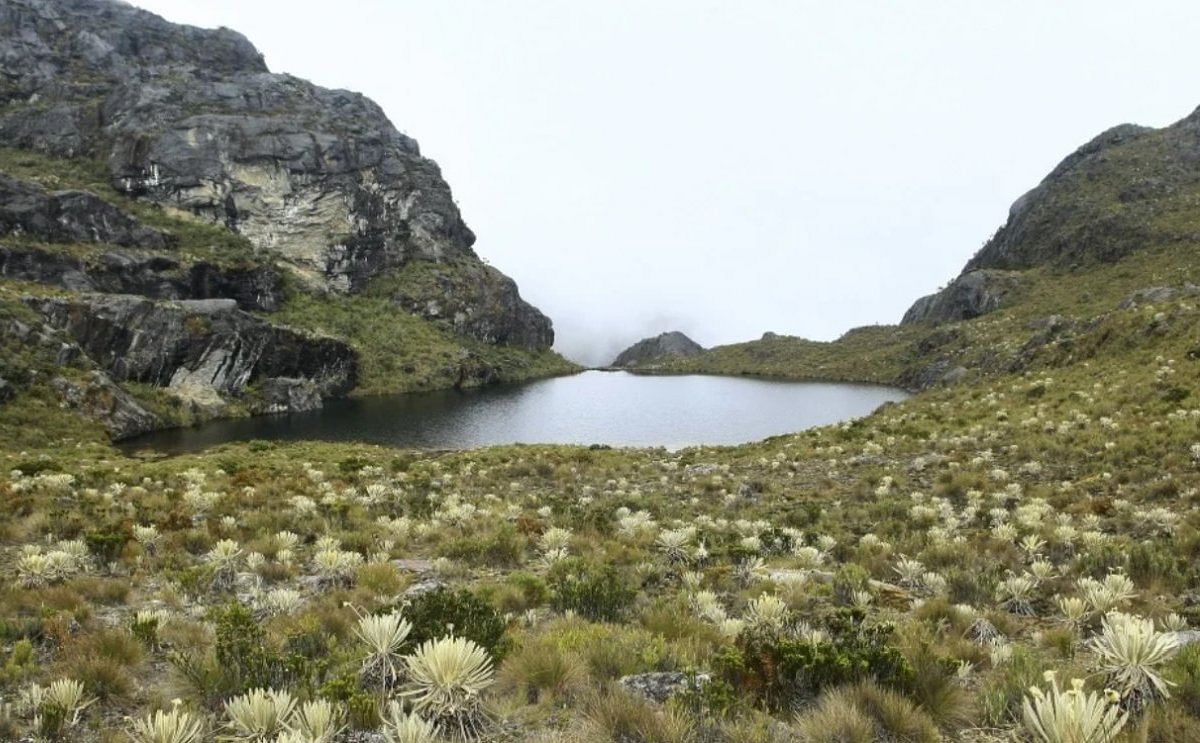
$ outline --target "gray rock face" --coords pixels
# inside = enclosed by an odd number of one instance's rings
[[[917,300],[904,315],[901,324],[924,323],[935,324],[967,320],[999,309],[1019,285],[1019,280],[1013,272],[983,269],[962,274],[941,291]]]
[[[1111,155],[1118,149],[1156,131],[1149,128],[1125,124],[1105,131],[1064,159],[1040,184],[1013,203],[1005,224],[967,264],[964,273],[983,268],[1022,269],[1049,263],[1064,265],[1090,257],[1102,260],[1112,260],[1140,247],[1145,236],[1131,224],[1110,220],[1089,219],[1090,227],[1084,226],[1086,233],[1065,234],[1060,231],[1063,224],[1079,217],[1078,211],[1089,207],[1077,201],[1069,192],[1076,182],[1094,177],[1103,171],[1116,171],[1111,166]],[[1134,199],[1136,190],[1152,196],[1153,184],[1139,183],[1136,176],[1127,177],[1126,199]]]
[[[675,356],[692,356],[703,352],[704,348],[679,331],[671,331],[652,338],[643,339],[619,354],[611,365],[618,367],[632,367]]]
[[[474,235],[465,224],[436,164],[421,156],[417,143],[398,131],[374,102],[353,92],[326,89],[290,76],[270,73],[256,49],[240,34],[179,26],[115,0],[8,0],[0,10],[0,69],[7,83],[0,94],[9,104],[0,115],[0,142],[61,155],[88,155],[106,161],[117,190],[229,227],[276,256],[307,285],[320,290],[358,292],[381,273],[413,260],[474,262],[487,279],[460,325],[474,335],[541,347],[550,346],[549,321],[520,298],[513,283],[486,272],[473,251]]]
[[[41,241],[53,243],[105,243],[122,246],[161,249],[167,245],[167,238],[161,233],[145,226],[116,207],[90,193],[78,191],[49,192],[37,185],[0,174],[0,235],[28,236]]]
[[[243,309],[269,312],[278,309],[283,299],[283,274],[271,266],[253,266],[225,269],[203,261],[186,267],[169,255],[110,251],[84,259],[31,247],[0,246],[0,277],[50,284],[75,291],[140,295],[160,299],[186,299],[231,298]]]
[[[208,389],[224,394],[241,395],[252,382],[279,377],[309,379],[320,395],[339,395],[351,389],[357,377],[357,357],[351,349],[338,340],[310,336],[285,327],[273,325],[236,309],[235,301],[220,299],[166,302],[125,295],[88,294],[70,298],[27,298],[26,303],[43,315],[50,326],[64,331],[81,347],[84,353],[117,381],[134,381],[181,389]]]

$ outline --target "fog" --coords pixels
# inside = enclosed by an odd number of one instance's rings
[[[262,50],[271,69],[367,94],[440,165],[477,239],[478,254],[517,280],[524,296],[554,318],[560,352],[582,362],[603,363],[640,337],[678,328],[705,346],[747,340],[769,331],[830,340],[855,325],[896,322],[912,300],[943,285],[1002,222],[1012,201],[1037,183],[1061,158],[1102,130],[1124,121],[1161,126],[1183,117],[1200,102],[1196,79],[1200,2],[800,2],[676,0],[506,0],[343,0],[137,0],[136,4],[179,22],[241,30]]]

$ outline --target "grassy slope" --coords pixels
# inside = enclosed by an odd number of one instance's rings
[[[495,346],[454,334],[423,319],[398,310],[388,298],[371,294],[321,297],[295,293],[272,319],[287,324],[346,339],[360,353],[361,367],[360,383],[352,394],[361,395],[440,389],[454,385],[463,366],[474,369],[488,368],[494,370],[498,381],[518,381],[570,373],[578,368],[551,350],[532,352],[516,348]]]
[[[1200,471],[1191,448],[1200,438],[1195,392],[1200,381],[1200,310],[1189,300],[1115,312],[1089,341],[1104,353],[1046,357],[1037,373],[999,374],[919,395],[860,421],[733,448],[597,451],[574,447],[506,447],[459,453],[424,454],[353,445],[249,443],[166,460],[138,462],[98,448],[0,454],[0,469],[71,473],[72,486],[15,477],[0,483],[0,555],[11,571],[19,546],[156,524],[163,536],[153,555],[130,540],[111,569],[98,567],[42,588],[11,584],[0,593],[0,629],[7,645],[32,637],[36,663],[10,659],[2,681],[10,693],[32,679],[79,678],[104,699],[84,713],[77,740],[119,740],[120,718],[179,698],[201,715],[239,682],[216,675],[186,680],[169,661],[179,651],[201,657],[215,640],[203,612],[233,596],[207,588],[213,576],[204,554],[221,537],[268,556],[257,572],[265,587],[298,588],[303,602],[295,614],[265,621],[267,656],[282,659],[283,646],[322,647],[322,678],[356,681],[361,651],[352,633],[354,606],[367,611],[390,607],[414,575],[385,562],[359,568],[343,587],[314,591],[304,580],[317,536],[337,536],[345,549],[409,559],[445,559],[435,570],[453,585],[468,588],[497,611],[528,618],[509,622],[499,684],[484,695],[503,740],[602,740],[638,724],[657,740],[761,740],[770,715],[788,724],[792,713],[774,708],[750,650],[757,634],[728,639],[694,611],[680,571],[654,542],[659,528],[695,527],[711,556],[687,567],[731,617],[749,616],[751,600],[765,593],[780,596],[792,616],[835,634],[852,587],[873,597],[860,623],[895,628],[886,641],[915,673],[884,680],[900,696],[896,712],[877,721],[884,731],[924,729],[921,739],[998,741],[1016,726],[1022,694],[1048,669],[1103,685],[1084,641],[1099,631],[1095,616],[1077,627],[1063,622],[1054,597],[1080,594],[1079,578],[1124,570],[1137,586],[1124,609],[1159,619],[1174,611],[1200,623],[1200,611],[1185,596],[1200,587]],[[1144,719],[1153,740],[1190,740],[1200,733],[1200,654],[1191,649],[1157,670],[1179,683],[1171,700],[1152,703]],[[662,709],[621,695],[611,683],[625,673],[688,669],[717,670],[715,694]],[[1030,616],[1006,610],[997,589],[1006,577],[1029,570],[1031,557],[1016,544],[1024,536],[1040,539],[1053,571],[1029,592]],[[835,579],[779,582],[768,575],[809,564],[770,543],[789,534],[811,546],[829,537],[819,559]],[[577,602],[562,574],[595,576],[610,565],[630,596]],[[148,605],[166,606],[171,618],[160,634],[172,648],[141,646],[127,634],[132,611]],[[568,561],[553,569],[542,559],[538,536],[551,526],[569,529]],[[969,624],[983,615],[1008,638],[1002,654],[964,638]],[[895,585],[901,555],[922,562],[928,587],[868,587],[867,578]],[[619,507],[647,511],[658,525],[640,534],[615,529]],[[271,535],[284,528],[302,537],[291,564],[277,562]],[[180,493],[190,488],[218,494],[212,511],[199,520]],[[803,708],[792,732],[827,725],[812,706]],[[743,579],[734,567],[757,550],[766,567]],[[366,692],[349,718],[356,728],[374,725],[361,706],[378,703]],[[319,683],[293,691],[336,699],[335,686]],[[290,504],[298,494],[323,504],[307,515]],[[996,507],[1015,528],[1013,536],[993,531]],[[843,715],[873,715],[867,702],[852,702]],[[380,518],[406,517],[405,528],[389,528]],[[567,605],[586,615],[567,619],[555,610]],[[72,617],[81,628],[68,638],[61,629]],[[819,690],[794,692],[833,705]],[[971,664],[959,681],[953,671],[962,661]],[[373,482],[380,499],[363,499]]]

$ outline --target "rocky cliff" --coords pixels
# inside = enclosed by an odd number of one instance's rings
[[[1017,272],[1040,268],[1071,272],[1119,260],[1135,252],[1157,246],[1186,246],[1199,236],[1192,216],[1200,189],[1200,108],[1176,124],[1159,129],[1123,124],[1105,131],[1070,154],[1034,188],[1013,202],[1004,224],[967,263],[961,274],[939,293],[919,299],[905,315],[903,322],[941,323],[968,319],[999,309],[1014,297],[1021,281]]]
[[[643,339],[621,352],[614,360],[611,365],[615,367],[634,367],[661,361],[676,357],[687,357],[696,355],[704,351],[704,348],[681,332],[670,331],[651,338]]]
[[[0,277],[25,293],[24,305],[41,313],[49,331],[62,332],[118,384],[130,379],[181,390],[180,375],[228,399],[298,378],[319,395],[345,394],[356,382],[357,358],[397,344],[350,333],[340,340],[275,326],[269,314],[289,307],[288,320],[318,332],[324,327],[321,306],[337,297],[386,297],[396,322],[376,324],[374,333],[405,334],[432,346],[424,357],[461,358],[471,374],[445,361],[420,378],[420,386],[452,385],[467,377],[484,381],[562,370],[570,366],[548,351],[554,340],[551,321],[521,298],[515,282],[477,258],[474,241],[437,166],[366,97],[270,72],[255,47],[237,32],[180,26],[115,0],[6,0],[0,4],[0,149],[0,246]],[[137,348],[136,374],[113,368],[108,360],[125,352],[121,339],[156,337]],[[370,379],[372,391],[412,388],[403,367],[391,380]],[[29,284],[85,295],[50,300]],[[409,316],[437,329],[413,334]],[[197,327],[199,316],[210,328],[199,336],[179,329]],[[274,395],[284,408],[295,395]],[[368,372],[388,366],[373,358]],[[514,348],[497,357],[489,347]]]

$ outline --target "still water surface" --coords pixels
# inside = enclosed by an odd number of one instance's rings
[[[557,443],[679,447],[701,444],[737,444],[866,415],[886,402],[903,400],[908,395],[901,390],[871,385],[785,382],[714,376],[643,376],[620,372],[587,371],[576,375],[471,391],[448,391],[331,401],[320,411],[214,422],[197,427],[159,432],[127,442],[130,449],[153,448],[171,452],[190,451],[225,442],[253,439],[359,441],[403,447],[454,449],[513,443]]]

